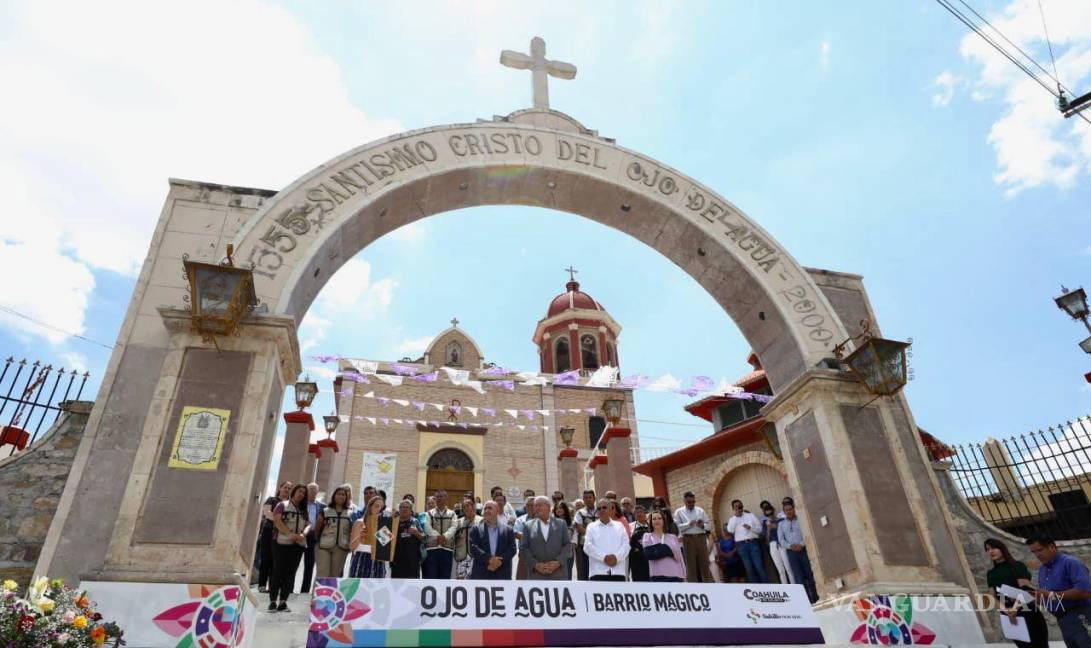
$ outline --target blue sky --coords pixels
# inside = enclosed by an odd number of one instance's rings
[[[498,65],[500,49],[526,50],[532,35],[546,38],[549,57],[576,64],[576,80],[550,82],[551,104],[620,144],[658,159],[718,190],[766,228],[804,265],[862,274],[885,334],[914,340],[915,380],[906,390],[918,423],[949,443],[1007,436],[1091,412],[1091,390],[1082,378],[1091,362],[1075,345],[1087,334],[1052,305],[1061,285],[1091,284],[1091,129],[1055,113],[1049,96],[991,54],[935,2],[769,3],[266,3],[250,1],[170,6],[138,2],[100,5],[0,4],[0,68],[20,99],[0,104],[0,177],[11,193],[0,217],[0,269],[7,277],[0,305],[109,345],[114,341],[171,176],[276,189],[340,152],[399,130],[492,117],[530,105],[530,74]],[[689,276],[637,241],[579,217],[539,209],[502,207],[449,212],[405,227],[364,250],[326,286],[300,331],[308,351],[377,358],[414,355],[456,315],[493,361],[518,369],[537,369],[532,330],[574,263],[581,283],[624,326],[619,351],[624,373],[739,376],[749,348],[731,320]],[[98,385],[109,351],[0,312],[0,352],[89,369]],[[1063,82],[1081,91],[1091,90],[1091,10],[1084,0],[1043,0]],[[972,5],[1044,62],[1047,58],[1036,3],[1026,0],[978,2]],[[679,396],[641,393],[639,418],[693,424]],[[644,446],[674,446],[707,433],[707,428],[642,423]]]

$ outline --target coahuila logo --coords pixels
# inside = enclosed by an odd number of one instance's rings
[[[763,603],[787,603],[789,600],[789,595],[786,591],[764,590],[753,590],[748,588],[744,590],[743,594],[746,599],[757,601]]]

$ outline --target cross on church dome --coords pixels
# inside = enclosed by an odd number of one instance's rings
[[[549,110],[548,84],[548,76],[564,79],[573,79],[576,75],[577,67],[569,63],[545,59],[546,48],[545,41],[539,37],[533,37],[530,46],[530,55],[510,50],[502,50],[500,58],[500,63],[505,66],[517,69],[527,69],[532,70],[533,108]]]
[[[458,323],[459,325],[459,320],[455,316],[450,322],[452,326],[453,327],[457,327]]]

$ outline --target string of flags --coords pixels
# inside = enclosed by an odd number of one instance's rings
[[[417,367],[402,363],[389,364],[389,368],[393,373],[379,373],[379,361],[350,359],[334,355],[311,355],[310,359],[324,363],[344,360],[352,369],[339,372],[344,379],[359,384],[373,384],[373,380],[394,387],[417,383],[431,383],[439,381],[441,372],[452,385],[467,387],[483,395],[488,390],[514,391],[517,382],[530,386],[537,385],[571,386],[671,392],[692,398],[716,395],[764,403],[772,400],[772,396],[748,392],[722,379],[718,384],[705,375],[689,377],[688,386],[668,372],[654,380],[643,374],[635,374],[621,378],[618,368],[609,366],[599,367],[582,383],[579,369],[555,374],[544,374],[528,371],[513,371],[497,366],[475,371],[445,367],[426,372]],[[376,397],[384,407],[389,402],[405,407],[411,405],[419,412],[430,406],[442,411],[449,406],[437,403],[425,403],[382,397]],[[533,413],[551,412],[563,413],[569,410],[520,410],[529,420],[533,420]]]

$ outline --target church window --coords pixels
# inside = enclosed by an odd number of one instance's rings
[[[561,373],[571,370],[571,361],[568,342],[563,338],[558,341],[556,348],[556,354],[555,373]]]
[[[599,362],[596,342],[593,335],[587,334],[581,337],[580,345],[581,349],[582,365],[584,369],[599,369]]]
[[[463,452],[459,450],[451,448],[439,450],[429,458],[427,465],[429,470],[441,470],[472,471],[474,468],[472,460]]]
[[[448,366],[461,366],[463,361],[463,353],[461,344],[456,341],[451,341],[446,348],[446,357],[445,364]]]

